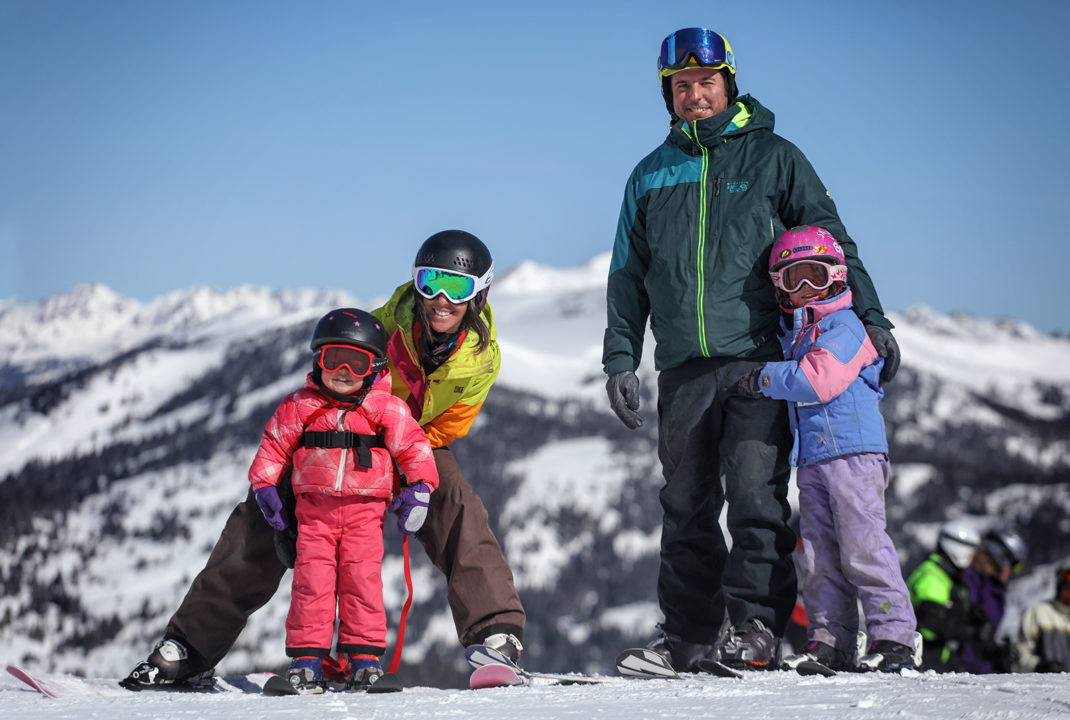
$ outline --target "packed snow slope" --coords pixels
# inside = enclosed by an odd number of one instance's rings
[[[511,720],[592,720],[600,717],[609,720],[747,720],[755,717],[776,720],[881,720],[891,717],[916,720],[1062,718],[1070,714],[1070,675],[982,676],[925,674],[909,677],[878,674],[839,676],[835,678],[804,678],[788,672],[749,673],[743,680],[628,680],[596,686],[518,687],[472,691],[414,687],[392,695],[335,694],[276,698],[241,694],[207,695],[132,693],[118,688],[106,695],[67,700],[52,700],[13,685],[13,678],[0,679],[0,705],[5,717],[25,720],[105,717],[111,720],[154,718],[177,720],[224,717],[230,720],[282,720],[296,717],[371,720],[407,718],[426,720],[455,720],[459,718],[507,718]]]

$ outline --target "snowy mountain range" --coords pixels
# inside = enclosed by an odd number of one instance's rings
[[[194,288],[141,304],[94,284],[35,304],[0,304],[0,514],[1,640],[8,661],[33,669],[123,675],[150,650],[218,536],[228,513],[247,491],[246,473],[264,424],[280,398],[301,383],[311,363],[307,345],[314,322],[330,308],[349,305],[371,309],[385,300],[332,292]],[[496,280],[491,295],[503,358],[501,375],[472,432],[453,446],[467,476],[487,505],[529,613],[525,655],[544,668],[606,672],[617,649],[648,640],[659,618],[654,592],[660,520],[653,367],[648,352],[640,369],[647,422],[639,432],[628,432],[607,408],[600,361],[608,254],[563,271],[525,263]],[[1047,567],[1070,553],[1070,339],[1042,335],[1024,323],[914,310],[891,316],[904,361],[883,402],[894,472],[888,496],[889,526],[906,571],[922,559],[944,519],[967,514],[1013,521],[1030,544],[1036,574],[1018,583],[1017,605],[1048,594]],[[466,671],[445,600],[445,583],[414,545],[414,596],[403,658],[411,678],[445,687],[463,684]],[[274,600],[256,615],[220,669],[227,672],[284,667],[283,626],[289,595],[286,581]],[[405,596],[400,545],[391,528],[384,570],[388,613],[394,627]]]

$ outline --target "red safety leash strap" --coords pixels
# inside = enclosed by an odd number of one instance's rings
[[[404,573],[407,590],[407,598],[404,604],[399,624],[395,652],[388,672],[396,673],[401,659],[407,615],[413,599],[413,591],[410,567],[409,547],[408,542],[410,536],[404,535],[402,539]]]

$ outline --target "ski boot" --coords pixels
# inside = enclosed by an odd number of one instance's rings
[[[911,670],[920,668],[920,643],[915,639],[914,647],[890,640],[878,640],[872,643],[867,654],[860,657],[858,661],[859,670],[868,671],[897,672],[904,669]]]
[[[323,658],[317,657],[297,657],[292,660],[287,675],[287,680],[298,694],[323,694],[327,688],[327,684],[323,674]]]
[[[823,642],[813,640],[807,644],[803,652],[791,655],[785,658],[782,663],[783,668],[798,670],[800,666],[809,663],[815,663],[831,672],[850,669],[853,654],[833,647]]]
[[[759,618],[752,618],[740,626],[734,627],[720,648],[721,662],[731,667],[749,670],[775,668],[778,643],[771,630],[769,630]]]
[[[140,663],[119,684],[126,689],[135,691],[146,690],[174,690],[207,691],[214,688],[214,668],[197,673],[192,672],[187,649],[177,639],[165,638],[156,645],[146,661]]]
[[[666,659],[672,668],[678,672],[697,672],[699,661],[713,656],[714,645],[695,643],[684,640],[678,636],[668,633],[664,633],[647,645],[647,649],[652,650]]]
[[[514,635],[507,633],[497,633],[488,636],[483,640],[482,645],[500,653],[514,665],[518,664],[519,659],[523,647],[519,639]]]
[[[348,663],[348,671],[345,682],[345,690],[350,691],[367,691],[371,686],[382,678],[384,674],[379,660],[375,655],[359,654],[345,654],[345,659]]]

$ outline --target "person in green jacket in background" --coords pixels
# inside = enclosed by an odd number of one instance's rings
[[[872,283],[822,181],[799,149],[773,132],[774,115],[750,95],[737,96],[735,56],[727,40],[706,28],[686,28],[665,37],[658,60],[659,81],[672,122],[668,138],[634,168],[625,190],[610,266],[603,358],[610,406],[629,429],[640,427],[640,385],[637,374],[648,319],[655,342],[654,363],[658,372],[659,453],[665,482],[660,494],[663,513],[658,598],[664,620],[652,645],[680,671],[694,670],[702,658],[718,659],[747,669],[774,664],[775,638],[783,633],[795,601],[796,583],[791,557],[796,542],[787,524],[790,438],[786,403],[768,398],[743,398],[734,391],[740,375],[764,362],[782,359],[776,335],[780,311],[766,275],[770,248],[777,235],[799,224],[827,228],[843,248],[852,281],[855,309],[885,363],[881,379],[890,381],[899,366],[899,352]],[[731,552],[717,522],[727,499]]]
[[[996,637],[1006,609],[1008,582],[1021,572],[1027,559],[1027,547],[1020,533],[1008,527],[998,526],[981,532],[969,526],[969,520],[954,520],[942,526],[936,550],[909,575],[907,582],[918,623],[923,639],[923,668],[942,672],[997,673],[1011,671],[1012,653],[1009,637]],[[960,546],[956,555],[955,542]]]
[[[981,528],[976,521],[963,518],[946,522],[940,527],[935,550],[910,573],[907,582],[918,623],[918,629],[923,638],[923,667],[939,672],[962,671],[962,640],[956,632],[966,624],[954,618],[968,616],[968,590],[963,579],[963,572],[971,563],[981,544]]]

